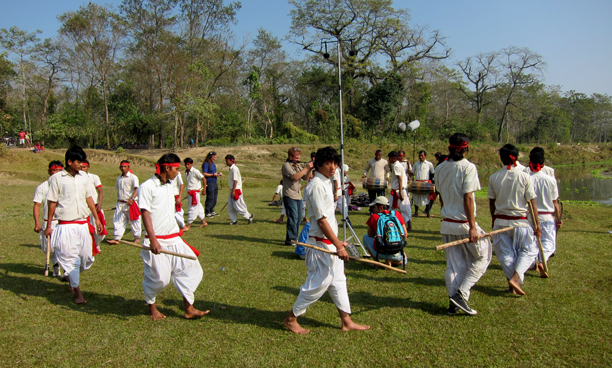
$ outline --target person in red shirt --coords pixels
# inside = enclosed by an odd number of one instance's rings
[[[386,214],[390,213],[389,208],[390,208],[388,199],[383,196],[379,196],[368,206],[372,207],[372,214],[366,222],[367,228],[367,233],[363,238],[363,244],[368,247],[370,254],[375,254],[377,250],[374,250],[374,239],[376,235],[378,220],[381,212]],[[407,257],[405,252],[403,258],[401,253],[399,252],[392,255],[378,254],[378,259],[385,262],[386,264],[395,266],[402,265],[402,260],[406,265],[407,261]],[[399,211],[395,211],[394,213],[399,222],[402,226],[404,231],[405,237],[407,237],[407,229],[403,217]]]
[[[22,129],[18,135],[19,139],[19,145],[21,145],[22,149],[25,145],[25,140],[26,134]]]

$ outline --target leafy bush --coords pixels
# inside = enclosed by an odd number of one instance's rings
[[[123,147],[119,146],[116,150],[116,152],[120,154],[124,153],[124,151]]]

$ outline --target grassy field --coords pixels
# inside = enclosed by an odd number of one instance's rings
[[[342,333],[336,309],[327,294],[299,320],[311,333],[302,337],[289,333],[281,321],[292,306],[307,273],[304,263],[283,243],[285,226],[271,223],[279,214],[279,209],[267,205],[274,192],[285,148],[253,148],[243,148],[237,157],[245,182],[245,200],[256,221],[251,226],[241,219],[238,226],[229,228],[227,212],[210,220],[208,227],[187,232],[185,240],[199,249],[204,278],[196,293],[195,308],[212,310],[205,318],[191,322],[182,318],[182,298],[170,284],[158,297],[158,306],[169,318],[154,323],[147,315],[142,292],[142,263],[138,250],[128,246],[102,244],[102,252],[80,280],[88,305],[76,306],[64,283],[43,275],[45,257],[38,245],[38,235],[32,231],[31,199],[36,186],[45,179],[48,160],[62,157],[56,151],[36,155],[14,149],[0,159],[0,367],[59,366],[147,367],[186,366],[480,366],[524,367],[541,366],[610,366],[612,362],[612,264],[612,233],[612,206],[577,203],[565,204],[565,227],[560,231],[557,254],[550,262],[551,279],[540,279],[533,271],[526,276],[524,298],[504,293],[507,283],[496,257],[479,283],[473,289],[470,305],[479,312],[476,317],[445,315],[448,301],[443,277],[446,263],[443,252],[432,249],[440,243],[439,219],[414,218],[414,231],[409,235],[407,275],[373,269],[358,263],[345,264],[354,322],[372,325],[371,331]],[[114,182],[122,156],[91,151],[91,172],[99,174],[105,187],[104,208],[113,207],[115,198]],[[133,169],[142,182],[154,172],[147,160],[162,154],[140,152]],[[491,227],[485,198],[478,197],[478,222],[487,231]],[[364,235],[367,210],[350,214],[357,235]],[[228,194],[225,178],[216,210],[220,210]],[[203,149],[180,153],[202,158]],[[221,159],[218,166],[227,173]],[[432,212],[439,216],[439,204]]]

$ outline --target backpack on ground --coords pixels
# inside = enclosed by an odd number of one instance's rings
[[[395,215],[395,211],[394,210],[387,214],[381,213],[380,212],[377,224],[377,229],[374,241],[374,249],[376,252],[375,258],[378,262],[378,254],[391,255],[401,252],[402,256],[402,264],[405,263],[403,248],[404,250],[406,243],[404,229]]]

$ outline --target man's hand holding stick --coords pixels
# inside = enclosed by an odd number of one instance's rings
[[[197,260],[198,259],[194,256],[168,251],[161,249],[160,248],[159,253],[167,254],[193,260]],[[148,250],[151,251],[150,247],[143,246],[139,244],[123,240],[117,240],[121,243],[133,246],[144,250]]]
[[[460,240],[451,242],[440,245],[435,248],[436,250],[440,250],[448,248],[456,245],[468,243],[470,242],[470,238]],[[477,238],[480,239],[486,237],[487,237],[514,229],[515,228],[510,226],[502,229],[491,231],[490,233],[480,234],[479,234]]]
[[[359,258],[358,257],[348,256],[348,259],[354,260],[359,262],[371,264],[387,269],[404,274],[408,273],[404,270],[398,269],[388,265],[376,261]],[[317,250],[326,253],[333,255],[338,255],[338,253],[319,247],[310,244],[299,242],[292,240],[292,243],[304,246],[305,247]],[[347,250],[341,249],[345,252]]]

